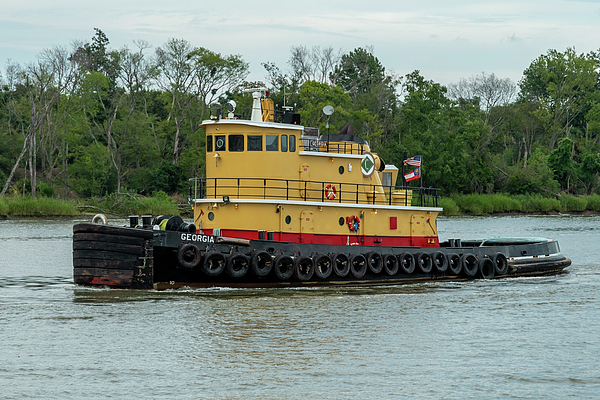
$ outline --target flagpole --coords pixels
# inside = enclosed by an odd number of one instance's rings
[[[421,154],[421,158],[420,169],[420,186],[422,189],[423,185],[423,157]]]
[[[402,187],[406,187],[407,185],[407,183],[405,179],[405,165],[404,161],[406,160],[408,156],[408,152],[406,151],[405,150],[403,154],[402,169]]]

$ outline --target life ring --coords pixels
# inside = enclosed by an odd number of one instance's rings
[[[348,226],[350,230],[350,231],[357,232],[360,226],[360,220],[358,216],[352,216],[346,218]]]
[[[191,269],[196,268],[200,264],[201,258],[201,253],[199,247],[192,243],[186,243],[179,248],[177,256],[179,264],[184,268]]]
[[[330,200],[334,200],[336,198],[337,194],[336,187],[332,184],[330,184],[326,186],[325,191],[325,197]]]

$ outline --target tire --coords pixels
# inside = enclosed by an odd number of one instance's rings
[[[495,274],[495,266],[492,260],[492,259],[485,257],[479,259],[478,264],[478,276],[483,279],[493,279]]]
[[[254,251],[250,259],[250,264],[253,274],[259,277],[264,277],[269,275],[273,268],[273,260],[272,256],[268,253],[264,251]]]
[[[398,260],[399,268],[403,273],[407,274],[411,274],[414,272],[415,268],[415,261],[414,256],[410,253],[402,253],[402,254],[398,256]]]
[[[206,275],[211,277],[215,277],[221,274],[225,268],[227,262],[227,258],[223,253],[216,251],[210,251],[205,255],[202,270]]]
[[[358,279],[362,278],[366,274],[367,268],[367,262],[365,257],[361,254],[352,254],[349,259],[350,271],[353,277]]]
[[[327,279],[331,274],[333,270],[332,261],[330,256],[323,254],[315,256],[313,260],[314,264],[314,272],[316,276],[320,279]]]
[[[426,273],[427,274],[431,272],[433,268],[433,263],[431,258],[428,253],[421,252],[416,254],[415,259],[415,263],[418,268],[422,273]]]
[[[228,275],[233,278],[240,278],[246,275],[246,274],[250,268],[250,262],[249,257],[241,253],[234,253],[228,257],[228,258],[225,270]]]
[[[278,279],[282,281],[289,281],[294,273],[294,261],[292,257],[288,255],[277,255],[273,261],[273,270]]]
[[[314,273],[314,269],[313,258],[306,256],[300,256],[295,259],[294,266],[294,275],[298,280],[303,281],[309,281],[312,277]]]
[[[497,253],[492,256],[492,260],[494,264],[495,268],[495,274],[499,276],[505,275],[508,271],[508,261],[506,257],[503,253]]]
[[[478,263],[477,259],[475,255],[470,253],[466,253],[461,256],[461,263],[462,271],[465,275],[469,277],[473,277],[477,274],[478,268]]]
[[[350,268],[349,259],[346,255],[342,253],[337,253],[332,258],[332,264],[334,273],[338,276],[344,278],[349,274]]]
[[[448,267],[448,259],[446,255],[442,252],[441,251],[437,251],[433,253],[432,252],[431,257],[432,261],[436,271],[442,273],[446,271]]]
[[[448,266],[449,272],[453,274],[454,275],[458,275],[461,273],[462,269],[462,263],[461,258],[458,254],[454,253],[452,253],[448,255]]]
[[[392,254],[387,254],[383,256],[383,269],[387,275],[391,276],[397,274],[399,270],[399,265],[398,260],[396,256]]]
[[[200,263],[201,259],[201,252],[199,248],[195,244],[191,243],[186,243],[181,246],[178,250],[177,256],[178,260],[180,266],[187,269],[193,269],[197,268]]]
[[[374,274],[378,274],[382,272],[383,268],[383,258],[380,253],[376,252],[370,252],[365,255],[366,259],[369,270]]]

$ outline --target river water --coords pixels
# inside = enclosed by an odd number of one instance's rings
[[[0,220],[0,399],[42,398],[47,399],[112,398],[233,399],[378,399],[399,398],[422,399],[480,399],[599,398],[600,387],[600,216],[520,216],[508,217],[438,218],[439,238],[479,238],[498,235],[557,238],[564,254],[574,261],[568,272],[557,276],[453,283],[430,283],[388,287],[312,289],[205,289],[162,291],[135,291],[76,287],[72,282],[72,221]]]

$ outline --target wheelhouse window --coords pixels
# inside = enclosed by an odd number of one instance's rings
[[[226,147],[225,140],[225,135],[217,135],[219,136],[215,136],[215,150],[218,151],[225,151]]]
[[[288,136],[286,135],[281,135],[281,151],[283,152],[287,152],[288,150]]]
[[[206,140],[206,151],[208,152],[212,152],[213,150],[213,139],[212,135],[207,135]]]
[[[390,172],[383,172],[382,177],[382,185],[384,186],[391,187],[392,185],[392,173]]]
[[[289,138],[289,151],[291,152],[295,152],[296,146],[296,139],[295,135],[290,135]]]
[[[247,140],[247,150],[250,151],[262,151],[262,135],[248,135]]]
[[[232,152],[243,152],[244,150],[244,136],[242,135],[230,135],[228,136],[229,144],[229,151]]]
[[[278,135],[266,135],[266,150],[269,151],[277,151],[279,150],[278,141],[279,139]]]

